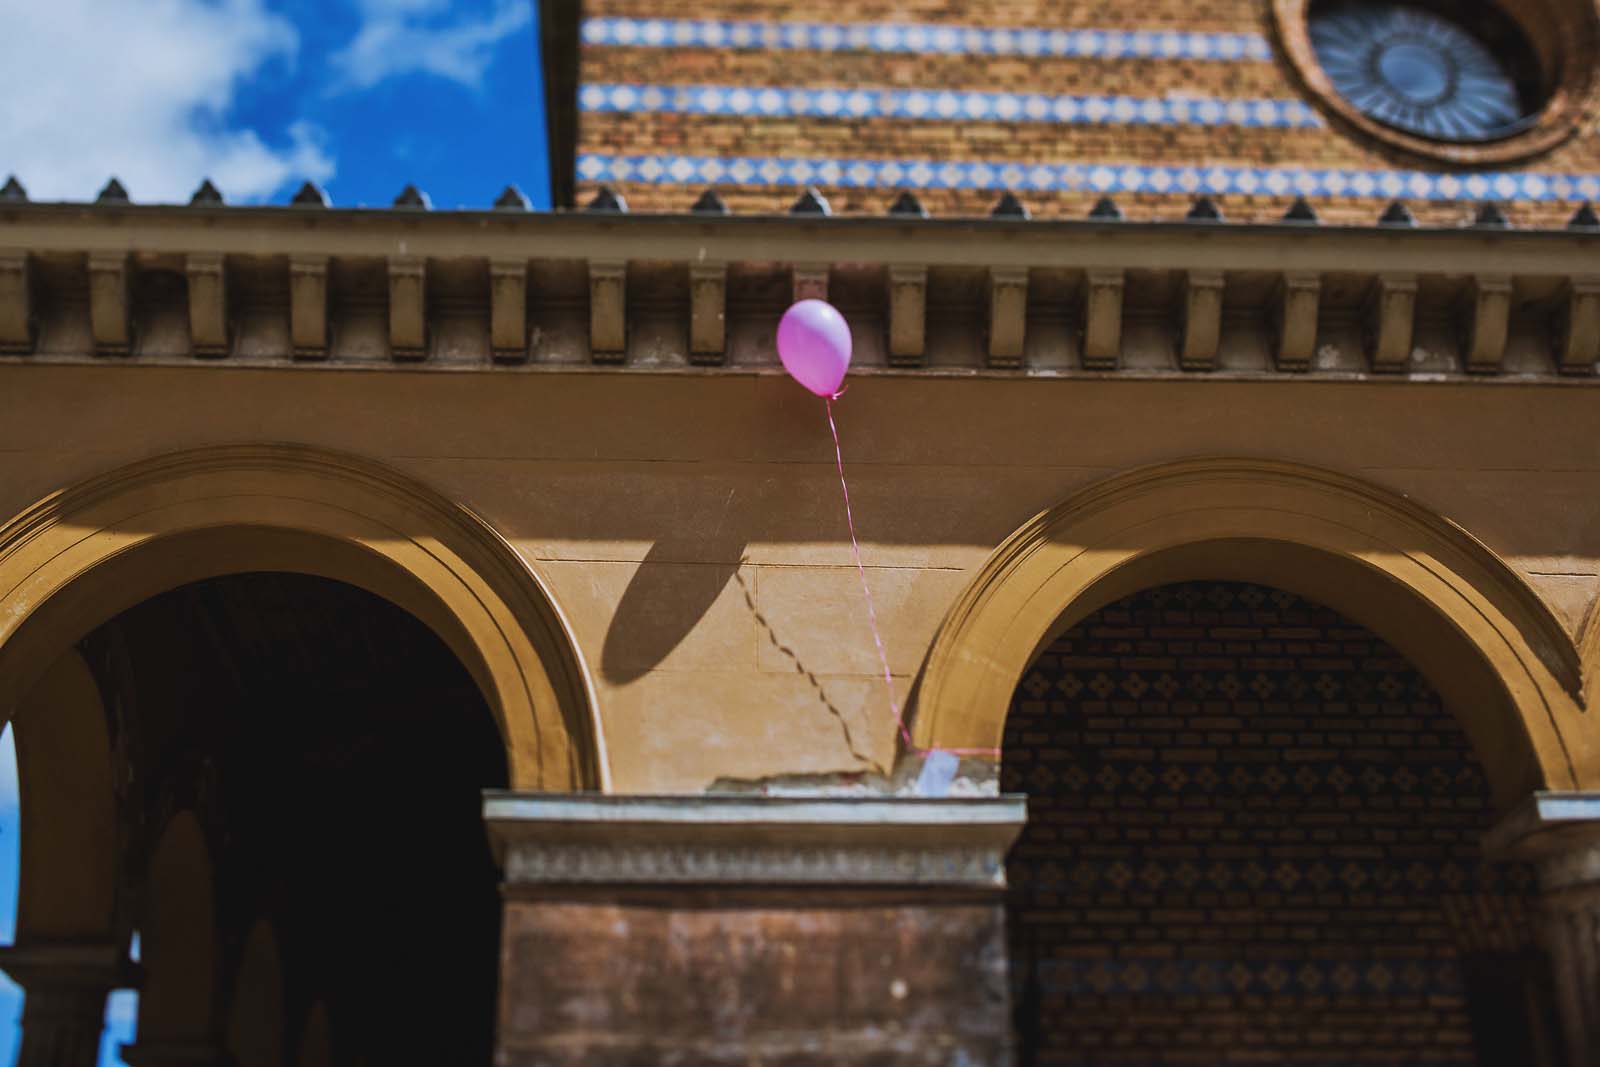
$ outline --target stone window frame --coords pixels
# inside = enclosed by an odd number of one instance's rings
[[[1600,99],[1600,16],[1591,0],[1520,0],[1515,4],[1501,3],[1502,11],[1522,28],[1542,68],[1552,76],[1545,104],[1533,119],[1502,138],[1486,141],[1451,141],[1434,139],[1397,129],[1366,115],[1342,96],[1321,66],[1311,42],[1308,17],[1312,0],[1271,0],[1273,32],[1282,55],[1310,100],[1343,127],[1381,145],[1433,162],[1466,167],[1499,165],[1525,161],[1553,151],[1577,133]]]

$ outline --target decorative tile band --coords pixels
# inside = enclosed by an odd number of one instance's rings
[[[1003,55],[1103,59],[1138,58],[1237,61],[1266,61],[1273,56],[1266,38],[1255,33],[1204,33],[1154,30],[1052,29],[896,23],[826,23],[743,20],[642,19],[622,17],[598,17],[583,20],[581,34],[586,44],[643,47],[685,47],[823,51],[856,51],[956,55]]]
[[[507,884],[697,884],[932,885],[1002,888],[1005,884],[1004,850],[967,847],[875,847],[735,844],[723,845],[667,842],[662,844],[517,843],[509,848],[505,865]]]
[[[772,187],[819,185],[852,188],[968,190],[1205,195],[1231,194],[1384,199],[1495,201],[1571,201],[1600,199],[1600,174],[1501,173],[1443,174],[1422,171],[1223,166],[1154,166],[1112,163],[1015,163],[1011,162],[694,156],[585,153],[578,156],[578,177],[588,181]]]
[[[997,889],[1005,886],[1005,857],[1025,821],[1025,801],[1018,797],[954,798],[819,795],[776,797],[727,794],[665,797],[490,792],[484,800],[484,817],[510,887],[549,884],[661,885],[666,884],[813,885],[913,885]]]
[[[580,108],[587,112],[662,113],[752,117],[892,118],[943,121],[1028,121],[1073,124],[1117,124],[1319,128],[1325,124],[1308,104],[1294,99],[1233,99],[1209,97],[1145,97],[938,90],[787,87],[777,88],[708,85],[588,84],[580,92]]]
[[[1340,861],[1320,858],[1279,857],[1260,861],[1211,859],[1199,862],[1155,862],[1145,857],[1134,856],[1102,862],[1076,859],[1035,869],[1025,866],[1013,876],[1019,887],[1035,893],[1064,894],[1104,894],[1178,892],[1316,893],[1323,899],[1375,891],[1418,895],[1429,893],[1518,896],[1533,890],[1533,871],[1525,865],[1449,861],[1438,865],[1414,861],[1403,865],[1352,859]],[[1145,770],[1146,780],[1159,791],[1161,779]],[[1047,818],[1050,812],[1040,802],[1035,813]],[[1293,793],[1304,796],[1312,790],[1296,788]],[[1136,774],[1129,783],[1140,789]]]

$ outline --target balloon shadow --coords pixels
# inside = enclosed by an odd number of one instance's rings
[[[612,684],[627,684],[656,668],[690,633],[720,595],[740,567],[747,538],[730,534],[707,537],[671,536],[658,539],[641,562],[621,597],[603,643],[600,666],[603,677]],[[733,562],[691,562],[708,558]]]
[[[786,658],[817,694],[817,699],[839,725],[847,751],[861,763],[883,772],[883,768],[857,745],[848,717],[832,700],[824,684],[783,641],[757,603],[751,587],[740,572],[747,539],[731,535],[708,538],[670,537],[657,540],[635,572],[618,604],[601,650],[601,674],[613,685],[634,681],[659,665],[695,627],[732,580],[738,585],[746,607],[774,649]],[[684,562],[705,556],[738,562]]]

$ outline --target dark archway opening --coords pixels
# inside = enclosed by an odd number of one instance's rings
[[[282,1045],[292,1065],[313,1009],[325,1011],[334,1064],[489,1064],[492,1055],[500,914],[498,878],[481,821],[481,791],[506,786],[506,759],[491,713],[465,668],[430,630],[407,613],[361,589],[322,578],[280,573],[248,573],[193,583],[143,602],[96,630],[81,645],[105,698],[121,771],[128,925],[140,927],[151,850],[173,815],[193,810],[203,827],[215,869],[219,1005],[213,1033],[223,1043],[247,940],[264,919],[273,932],[281,961]]]
[[[1158,587],[1113,603],[1074,626],[1036,658],[1017,688],[1005,730],[1004,788],[1029,794],[1030,821],[1009,862],[1011,959],[1021,1067],[1123,1067],[1234,1062],[1330,1065],[1563,1063],[1548,964],[1537,946],[1535,882],[1527,867],[1486,862],[1479,841],[1495,818],[1483,772],[1455,718],[1413,666],[1364,627],[1287,592],[1243,583],[1200,582]]]

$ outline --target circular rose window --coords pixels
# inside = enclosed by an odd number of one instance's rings
[[[1594,0],[1518,0],[1515,13],[1494,3],[1433,0],[1273,0],[1280,39],[1296,71],[1330,111],[1366,133],[1413,152],[1456,163],[1494,163],[1523,158],[1554,146],[1575,131],[1594,80],[1596,21]]]
[[[1542,105],[1532,52],[1514,25],[1500,27],[1493,46],[1477,34],[1477,28],[1425,9],[1374,2],[1348,2],[1313,5],[1309,31],[1316,57],[1338,92],[1362,113],[1398,129],[1428,137],[1459,141],[1492,139],[1516,132]]]

